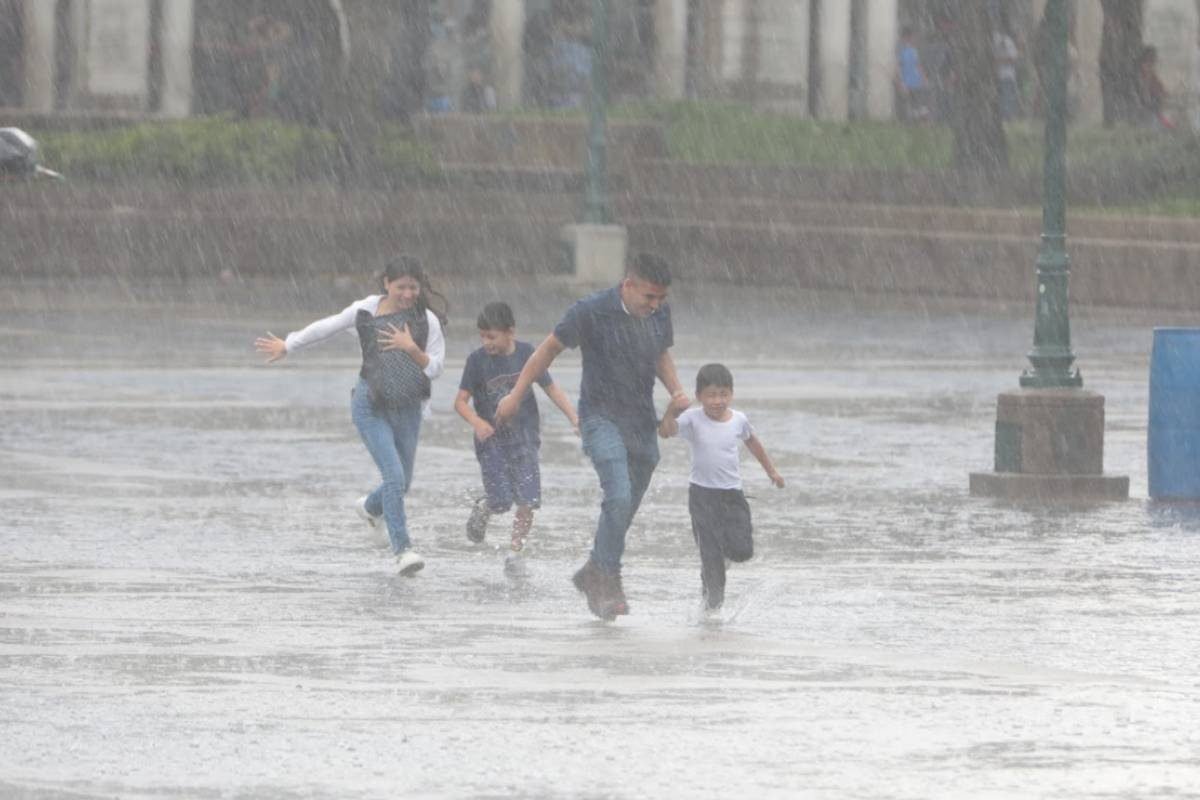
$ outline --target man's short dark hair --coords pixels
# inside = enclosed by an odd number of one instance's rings
[[[509,330],[515,327],[515,318],[509,305],[505,302],[497,301],[487,304],[477,318],[477,325],[479,330],[489,330],[502,331]]]
[[[669,267],[665,259],[653,253],[639,252],[627,260],[626,276],[634,276],[659,286],[668,287],[672,281]]]
[[[698,394],[706,388],[711,386],[733,390],[733,378],[729,369],[720,363],[710,363],[701,367],[697,374],[696,381],[696,393]]]

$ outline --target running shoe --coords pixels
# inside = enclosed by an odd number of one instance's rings
[[[397,568],[400,575],[406,577],[412,577],[425,566],[425,562],[423,558],[413,550],[409,549],[399,553],[396,557]]]

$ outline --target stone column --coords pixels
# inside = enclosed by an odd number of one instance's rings
[[[1103,121],[1103,104],[1099,73],[1099,62],[1103,24],[1103,13],[1100,3],[1095,0],[1077,0],[1075,5],[1076,15],[1074,41],[1077,55],[1078,95],[1079,106],[1073,122],[1086,126],[1100,126]]]
[[[806,115],[809,87],[809,30],[810,8],[809,0],[756,0],[759,4],[759,18],[757,28],[759,39],[759,80],[770,89],[769,104],[779,110],[801,115]],[[848,57],[844,62],[842,102],[845,109],[848,86]],[[846,44],[848,50],[849,36],[849,4],[846,2]]]
[[[740,80],[744,77],[751,79],[755,76],[743,76],[743,53],[745,46],[745,0],[721,0],[720,5],[721,34],[720,53],[720,65],[716,72],[724,83],[729,84]]]
[[[55,4],[44,0],[24,0],[22,20],[23,32],[23,106],[29,109],[40,112],[52,112],[54,107],[55,31]]]
[[[688,44],[687,35],[687,0],[655,0],[655,34],[657,42],[655,57],[655,90],[658,98],[669,100],[683,100],[686,93],[686,73]]]
[[[162,70],[161,110],[164,115],[174,117],[186,117],[192,113],[192,57],[194,26],[194,0],[171,0],[162,4],[162,13],[160,42]]]
[[[848,102],[851,30],[851,4],[846,0],[819,0],[819,63],[820,77],[816,109],[819,118],[844,121],[848,118]]]
[[[896,72],[896,47],[898,39],[898,0],[868,0],[865,5],[866,53],[867,72],[866,79],[866,106],[867,118],[875,120],[889,120],[893,118],[895,93],[893,80]]]
[[[505,110],[517,108],[521,106],[524,64],[522,47],[525,21],[524,0],[494,0],[490,21],[490,35],[493,53],[493,84],[496,90],[498,107]]]

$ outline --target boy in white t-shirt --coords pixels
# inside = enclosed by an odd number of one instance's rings
[[[692,461],[689,489],[689,509],[695,539],[700,550],[704,599],[708,609],[717,610],[723,603],[726,578],[725,560],[742,563],[753,556],[752,527],[750,510],[742,489],[739,460],[739,442],[745,442],[747,448],[757,459],[774,485],[782,489],[785,481],[776,470],[745,415],[731,408],[733,396],[733,379],[729,370],[722,364],[707,364],[698,371],[696,382],[696,398],[701,406],[675,414],[668,412],[659,424],[659,436],[668,438],[677,434],[688,442]]]

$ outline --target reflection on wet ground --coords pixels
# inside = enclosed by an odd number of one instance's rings
[[[415,580],[397,578],[383,548],[350,509],[375,476],[347,415],[357,361],[352,337],[265,369],[249,345],[262,328],[283,333],[354,298],[356,286],[294,282],[141,287],[21,285],[0,291],[0,726],[0,795],[34,797],[391,797],[400,795],[707,796],[730,794],[845,796],[1181,796],[1198,784],[1200,512],[1129,503],[1063,510],[999,505],[966,496],[966,473],[990,465],[995,394],[1015,386],[1031,331],[1027,310],[720,287],[676,287],[677,358],[686,383],[704,361],[725,360],[734,370],[737,398],[790,483],[774,491],[750,458],[744,464],[756,525],[757,559],[733,569],[723,618],[700,618],[697,561],[687,520],[685,448],[671,441],[629,540],[625,581],[634,614],[608,626],[591,620],[567,578],[586,555],[598,500],[594,476],[563,420],[546,410],[543,460],[546,506],[537,519],[525,580],[502,574],[503,519],[484,548],[468,543],[462,529],[478,480],[467,429],[449,408],[464,357],[475,345],[474,314],[494,288],[453,286],[448,374],[435,384],[436,416],[424,427],[409,515],[429,567]],[[1107,396],[1106,465],[1131,476],[1134,498],[1145,497],[1146,378],[1151,326],[1177,320],[1079,310],[1073,331],[1086,383]],[[562,285],[499,290],[513,300],[523,337],[538,340],[572,296]],[[578,357],[569,353],[553,371],[573,396],[578,384]]]

